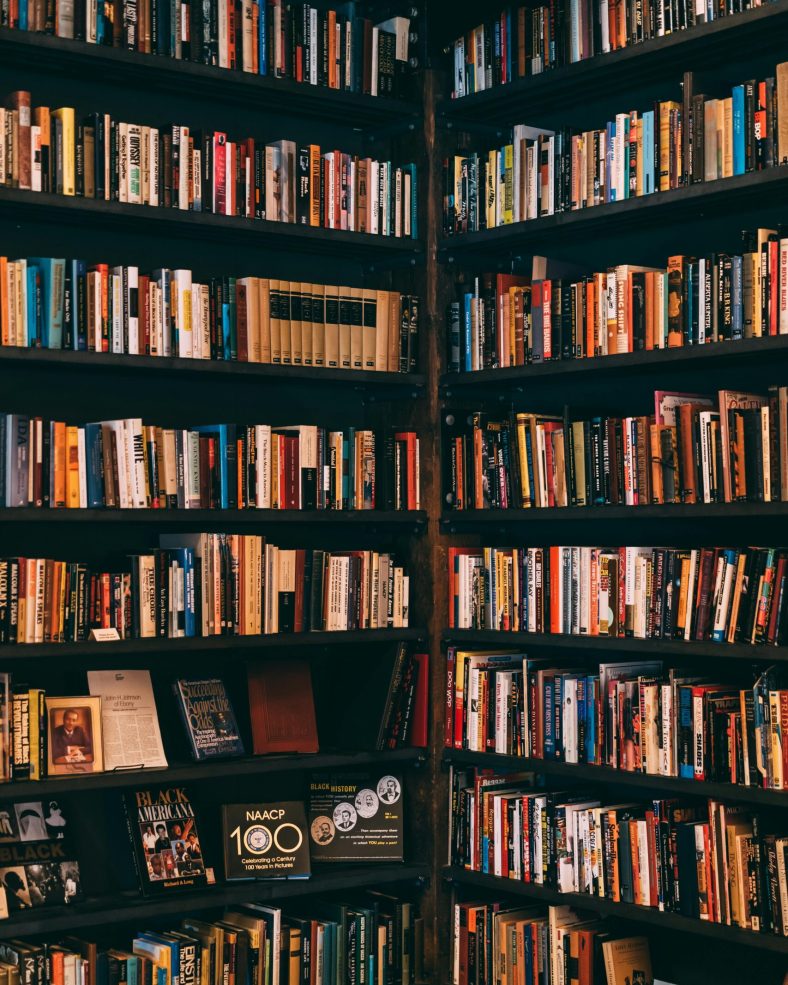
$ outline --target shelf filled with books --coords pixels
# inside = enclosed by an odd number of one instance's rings
[[[182,94],[185,88],[192,96],[235,106],[242,105],[251,113],[262,104],[269,113],[275,103],[277,110],[292,117],[319,118],[332,113],[337,124],[349,127],[389,127],[392,122],[419,125],[421,105],[412,100],[332,88],[281,78],[149,54],[59,37],[1,27],[0,32],[0,52],[4,65],[26,68],[34,58],[40,72],[93,81],[98,73],[107,73],[113,85],[132,85],[136,91]]]
[[[578,909],[637,923],[654,925],[664,928],[733,943],[739,945],[788,955],[788,939],[687,917],[679,913],[664,912],[644,906],[619,902],[584,894],[564,893],[549,887],[521,882],[479,872],[470,871],[458,866],[446,866],[443,871],[444,877],[447,881],[479,891],[485,890],[494,893],[504,892],[508,895],[552,905],[566,904]]]
[[[58,933],[63,931],[140,921],[182,914],[188,910],[210,910],[238,904],[324,894],[401,884],[423,885],[429,877],[429,867],[425,864],[395,864],[356,866],[318,871],[310,879],[275,880],[267,883],[258,881],[212,886],[201,891],[181,893],[163,897],[142,899],[138,896],[114,894],[73,903],[67,909],[37,911],[28,909],[0,923],[0,941],[22,935]]]
[[[463,750],[445,750],[444,762],[460,769],[471,767],[504,771],[531,771],[542,776],[580,784],[599,784],[608,787],[658,792],[704,798],[712,798],[765,807],[784,807],[788,801],[788,793],[784,790],[773,790],[756,787],[745,787],[732,784],[701,781],[618,770],[609,767],[529,757],[509,756],[492,752],[471,752]]]
[[[763,646],[744,643],[719,644],[708,641],[704,642],[669,639],[638,639],[633,637],[581,636],[493,630],[451,629],[444,632],[444,641],[466,647],[476,645],[488,647],[519,646],[543,649],[548,652],[574,651],[579,656],[584,653],[620,653],[623,658],[627,653],[650,654],[656,657],[667,655],[691,660],[732,660],[753,663],[788,663],[788,646]]]
[[[589,49],[565,55],[565,62],[554,67],[545,64],[547,56],[538,48],[539,34],[528,25],[530,44],[523,52],[518,66],[519,44],[512,50],[511,77],[505,82],[470,90],[463,84],[458,96],[458,80],[465,84],[470,53],[468,37],[458,40],[450,60],[454,75],[454,98],[440,102],[439,114],[454,127],[461,128],[463,121],[505,124],[511,117],[513,107],[527,100],[539,117],[568,105],[576,104],[578,91],[592,85],[594,94],[603,95],[633,86],[644,86],[660,80],[671,72],[682,71],[689,65],[698,68],[724,60],[730,53],[750,44],[767,46],[774,41],[774,34],[784,27],[788,13],[784,0],[776,1],[719,16],[707,22],[677,24],[672,30],[661,24],[663,34],[643,37],[644,25],[628,25],[629,39],[623,46],[612,47],[608,36],[604,51],[602,37],[596,37],[600,27],[594,21],[594,12],[584,12],[580,35],[587,31],[594,36],[594,45]],[[510,27],[513,42],[519,41],[517,11],[514,7]],[[573,43],[588,46],[588,34]],[[564,52],[559,37],[556,51]],[[635,41],[634,34],[639,30],[641,35]],[[526,59],[532,64],[529,75]]]

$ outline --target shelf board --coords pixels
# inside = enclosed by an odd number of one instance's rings
[[[464,647],[481,645],[512,649],[526,647],[542,650],[572,651],[577,655],[603,653],[607,659],[615,659],[616,654],[638,653],[655,660],[661,656],[680,657],[691,659],[730,659],[762,664],[788,663],[788,646],[753,645],[740,643],[730,644],[717,644],[710,642],[616,638],[601,636],[575,636],[563,634],[545,634],[488,630],[472,630],[446,629],[443,634],[445,642]]]
[[[200,762],[174,763],[163,769],[127,769],[91,775],[48,777],[40,781],[0,784],[0,791],[4,799],[34,796],[43,797],[72,793],[76,788],[80,793],[128,788],[144,784],[190,784],[229,777],[259,776],[285,772],[291,773],[314,770],[363,768],[376,764],[383,764],[407,766],[421,764],[425,759],[425,749],[405,748],[391,751],[377,752],[323,752],[308,755],[298,754],[219,759]]]
[[[473,889],[518,896],[549,905],[569,905],[575,908],[634,922],[658,926],[663,929],[683,932],[724,941],[730,943],[788,955],[788,938],[753,932],[734,927],[693,919],[674,912],[662,912],[654,908],[625,903],[618,903],[590,895],[574,893],[561,893],[554,889],[466,870],[458,866],[445,866],[442,871],[445,880]]]
[[[169,896],[144,899],[136,895],[115,894],[83,901],[68,907],[28,910],[0,923],[0,940],[36,934],[50,934],[66,931],[82,931],[87,928],[133,922],[138,929],[143,922],[169,916],[177,922],[184,914],[221,908],[247,902],[266,901],[308,896],[426,880],[429,873],[428,866],[421,864],[382,863],[378,865],[322,868],[308,880],[250,881],[226,883],[195,892],[175,892]]]
[[[341,510],[265,510],[261,509],[233,510],[209,509],[52,509],[32,508],[0,508],[0,524],[77,525],[86,523],[105,525],[151,525],[158,527],[186,526],[203,529],[207,525],[214,527],[241,528],[271,526],[307,526],[321,528],[336,527],[361,528],[369,532],[385,527],[411,527],[421,533],[427,524],[426,511]]]
[[[680,224],[712,216],[733,215],[750,207],[762,207],[765,200],[775,205],[786,197],[788,190],[788,165],[692,185],[687,187],[556,214],[481,231],[442,238],[439,247],[439,259],[449,263],[478,262],[482,252],[488,259],[497,255],[550,254],[551,250],[563,244],[576,242],[578,237],[624,235],[635,230],[642,236],[649,228],[664,227],[672,222]]]
[[[725,783],[696,781],[674,777],[658,776],[613,769],[609,767],[584,764],[572,764],[560,761],[446,749],[443,760],[459,767],[472,766],[482,769],[511,770],[531,770],[544,776],[557,777],[630,788],[641,790],[645,796],[653,797],[663,793],[708,798],[765,807],[788,807],[788,791],[749,787]]]
[[[181,660],[186,654],[215,653],[221,660],[246,659],[253,656],[255,651],[356,645],[366,646],[403,641],[418,641],[427,639],[425,628],[409,628],[326,632],[286,633],[252,636],[233,635],[186,638],[129,639],[112,642],[0,645],[0,666],[12,662],[45,659],[92,662],[97,659],[102,663],[128,658],[139,660],[162,659]]]
[[[731,503],[690,504],[651,504],[640,506],[604,505],[585,507],[557,507],[496,510],[461,510],[442,514],[440,525],[450,533],[460,532],[485,531],[491,528],[506,528],[545,523],[578,523],[611,520],[667,522],[676,521],[690,521],[697,524],[706,521],[725,521],[738,519],[771,521],[788,517],[788,502],[735,502]]]
[[[18,374],[57,370],[62,366],[99,373],[131,374],[144,379],[146,390],[156,381],[196,378],[207,383],[256,384],[291,386],[302,382],[312,387],[353,388],[400,395],[404,398],[419,395],[425,388],[424,374],[406,374],[303,366],[145,356],[67,350],[0,347],[0,374],[5,370]]]
[[[774,32],[784,32],[788,19],[788,2],[777,0],[760,7],[608,53],[521,79],[458,99],[445,99],[438,109],[455,127],[460,128],[463,120],[491,123],[519,122],[526,106],[536,111],[541,119],[551,110],[576,103],[578,92],[591,91],[595,97],[618,91],[622,85],[631,88],[659,80],[671,73],[682,73],[689,65],[696,69],[704,63],[722,61],[728,51],[745,51],[758,43],[758,39],[774,40]]]
[[[256,108],[263,112],[317,119],[330,117],[335,125],[356,128],[390,124],[393,120],[412,122],[415,127],[420,122],[420,105],[412,101],[376,97],[216,67],[29,32],[0,27],[0,63],[27,69],[33,61],[37,72],[46,72],[58,78],[71,77],[91,82],[101,77],[116,85],[130,85],[141,92],[168,92],[178,96],[244,106],[245,111]]]
[[[127,233],[140,233],[147,236],[201,241],[214,247],[227,243],[250,250],[291,251],[301,254],[314,254],[385,263],[387,258],[409,259],[414,266],[422,251],[419,241],[403,237],[399,238],[280,222],[140,205],[0,187],[0,209],[4,217],[19,222],[34,221],[48,225],[74,225],[121,236]]]
[[[712,344],[633,352],[590,358],[551,361],[527,365],[460,373],[445,373],[440,378],[440,387],[445,395],[489,390],[499,392],[505,388],[512,390],[545,382],[553,384],[559,377],[568,377],[574,387],[584,382],[597,386],[600,379],[608,376],[653,373],[669,374],[676,371],[697,370],[704,371],[711,368],[737,368],[743,364],[771,363],[776,359],[788,359],[788,336],[770,337]]]

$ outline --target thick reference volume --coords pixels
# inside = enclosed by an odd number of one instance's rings
[[[124,796],[127,823],[140,887],[144,895],[152,895],[176,889],[201,887],[215,881],[213,869],[206,866],[203,858],[195,811],[184,787],[154,788],[128,791]]]
[[[244,750],[233,709],[223,681],[216,678],[203,679],[179,679],[173,682],[173,688],[189,741],[193,758],[197,761],[215,758],[244,755]]]

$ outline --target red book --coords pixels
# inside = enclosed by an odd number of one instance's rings
[[[310,666],[307,660],[290,656],[285,659],[269,660],[247,666],[247,675],[254,754],[281,753],[315,753],[319,750]]]

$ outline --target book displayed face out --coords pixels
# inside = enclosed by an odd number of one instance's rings
[[[319,861],[403,861],[403,791],[401,777],[389,774],[355,773],[314,775],[310,784],[309,818],[312,860]]]
[[[226,879],[263,878],[308,878],[310,874],[309,846],[304,805],[299,802],[280,802],[265,804],[224,805],[222,811],[225,875]]]

